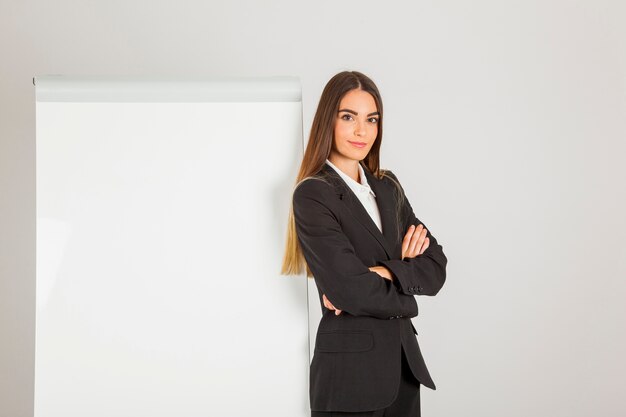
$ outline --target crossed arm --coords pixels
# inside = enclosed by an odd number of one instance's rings
[[[402,259],[407,258],[412,258],[423,253],[429,246],[429,239],[426,235],[427,231],[421,223],[419,226],[411,225],[404,236],[402,244]],[[378,273],[383,278],[393,281],[395,278],[391,271],[386,266],[375,266],[373,267],[369,267],[370,270]],[[334,310],[336,315],[339,315],[342,311],[334,306],[324,293],[323,298],[324,306],[330,310]]]
[[[413,237],[414,233],[403,241],[403,253],[408,256],[403,260],[380,261],[378,266],[367,267],[356,255],[353,246],[343,232],[337,219],[324,203],[335,197],[332,188],[323,182],[315,180],[306,180],[296,189],[293,196],[293,208],[297,235],[305,258],[326,300],[331,299],[328,304],[337,310],[360,316],[370,316],[382,319],[398,317],[415,317],[418,313],[414,288],[427,286],[432,291],[436,285],[425,285],[426,280],[421,274],[431,271],[426,265],[413,266],[413,261],[423,256],[407,257],[410,255],[425,254],[432,245],[434,238],[429,234],[425,236],[420,232],[417,240],[423,242],[418,246]],[[445,279],[445,262],[443,268],[443,279]],[[408,214],[407,207],[403,207],[404,213]],[[434,283],[438,278],[427,281]],[[389,275],[390,279],[385,279],[384,275]]]

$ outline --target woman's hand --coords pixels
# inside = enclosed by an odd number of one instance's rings
[[[337,309],[328,299],[325,295],[324,293],[323,296],[323,302],[325,307],[331,310],[335,310],[335,315],[337,315],[341,314],[342,310]]]
[[[384,266],[372,266],[374,267],[369,267],[369,270],[377,273],[383,278],[393,281],[393,276],[390,270],[388,269]]]
[[[427,231],[421,223],[417,228],[413,225],[410,226],[402,242],[402,260],[406,257],[412,258],[423,253],[429,247],[429,239],[427,236]]]

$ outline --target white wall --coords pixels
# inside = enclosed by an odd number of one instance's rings
[[[418,215],[441,242],[449,258],[448,283],[435,298],[419,298],[421,315],[414,320],[427,363],[439,389],[422,391],[424,416],[476,415],[487,416],[622,416],[626,411],[622,398],[626,316],[626,236],[623,156],[626,152],[626,6],[620,1],[457,1],[380,3],[366,0],[358,3],[273,1],[267,2],[7,2],[0,5],[0,416],[17,417],[32,415],[34,350],[34,90],[31,80],[35,74],[218,75],[296,75],[302,79],[305,135],[325,81],[342,69],[362,70],[379,84],[385,103],[383,165],[396,171]]]

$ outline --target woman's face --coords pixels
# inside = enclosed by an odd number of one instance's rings
[[[363,90],[355,89],[345,94],[340,103],[338,112],[336,116],[334,130],[334,142],[333,151],[339,154],[340,157],[359,161],[364,159],[373,145],[378,133],[378,122],[380,117],[373,96]]]

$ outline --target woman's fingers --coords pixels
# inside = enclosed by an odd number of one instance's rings
[[[337,309],[332,303],[328,300],[329,305],[331,310],[335,310],[335,315],[337,315],[341,314],[342,310]]]
[[[337,309],[328,299],[325,295],[324,293],[323,296],[323,300],[324,306],[330,310],[335,310],[335,315],[337,315],[341,314],[342,310]]]
[[[406,257],[410,257],[409,255],[409,251],[408,251],[411,240],[414,233],[415,227],[416,226],[412,225],[408,228],[408,230],[403,239],[402,244],[402,260]]]
[[[425,250],[429,247],[429,239],[427,236],[424,241],[424,243],[419,253],[419,254],[423,254]]]
[[[418,225],[414,230],[411,240],[409,244],[408,252],[410,258],[417,256],[418,252],[418,243],[421,233],[422,229],[422,225]]]
[[[425,240],[426,239],[427,231],[423,226],[421,223],[418,227],[419,227],[419,233],[414,233],[414,239],[417,234],[417,236],[414,249],[414,256],[416,256],[422,253],[421,250]]]
[[[325,295],[326,294],[323,294],[323,298],[324,306],[329,309],[334,309],[334,307]]]
[[[386,267],[382,266],[375,266],[371,267],[367,267],[370,271],[375,272],[382,278],[390,280],[393,280],[393,277],[391,271],[389,271]]]
[[[423,253],[423,251],[427,248],[430,240],[426,237],[427,233],[427,229],[424,228],[422,223],[416,227],[413,225],[410,226],[403,240],[402,247],[402,258],[409,257],[411,258]]]

